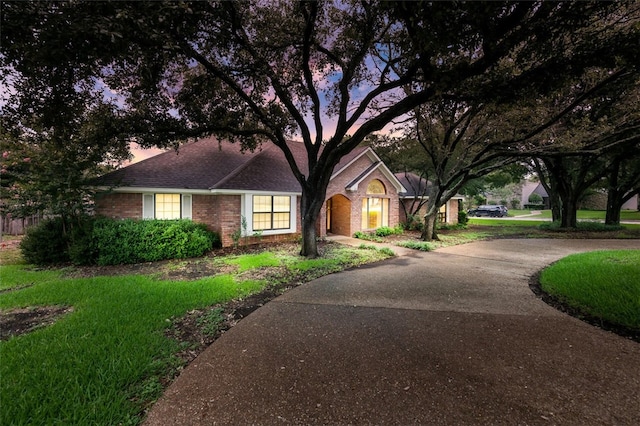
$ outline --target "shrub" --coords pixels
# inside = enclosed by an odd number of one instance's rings
[[[469,224],[468,223],[469,220],[467,212],[463,211],[459,211],[458,214],[458,224],[463,225]]]
[[[402,224],[403,228],[406,230],[414,231],[412,230],[421,231],[422,231],[424,227],[424,224],[421,217],[418,215],[409,215],[407,218],[406,222]]]
[[[396,234],[402,234],[403,230],[401,226],[397,226],[393,228],[391,228],[387,226],[382,226],[384,227],[377,228],[375,231],[375,235],[381,237],[383,237]]]
[[[144,220],[140,221],[129,219],[121,220],[101,219],[95,224],[92,236],[92,242],[97,254],[97,264],[102,265],[108,265],[154,261],[167,259],[193,257],[200,256],[214,247],[220,247],[220,239],[218,235],[207,230],[205,225],[187,220]]]
[[[532,193],[529,197],[528,200],[529,204],[537,204],[535,205],[543,204],[543,200],[542,196],[536,193]]]
[[[67,218],[57,217],[43,220],[38,226],[29,228],[20,245],[21,252],[26,262],[38,265],[57,264],[71,262],[78,264],[90,264],[95,259],[95,255],[92,251],[91,244],[91,235],[93,227],[94,219],[88,216]]]
[[[84,217],[76,222],[71,230],[68,250],[69,260],[76,265],[85,265],[95,263],[95,259],[97,258],[97,254],[92,244],[92,235],[95,222],[95,218],[91,217]]]
[[[69,236],[65,231],[68,226],[60,216],[55,218],[46,219],[36,226],[28,228],[27,232],[20,244],[20,248],[23,256],[26,262],[38,265],[53,264],[68,262],[70,260],[68,251],[69,241]]]

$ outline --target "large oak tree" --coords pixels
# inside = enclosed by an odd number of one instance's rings
[[[143,145],[165,146],[205,135],[222,134],[250,148],[269,142],[281,148],[302,188],[301,210],[303,239],[301,253],[308,256],[318,255],[315,228],[334,166],[369,135],[430,100],[452,91],[476,97],[479,86],[485,94],[507,92],[516,94],[525,89],[559,84],[569,75],[580,73],[583,67],[616,61],[627,63],[638,53],[628,47],[637,45],[637,32],[630,31],[624,17],[625,5],[596,2],[391,2],[349,0],[313,2],[223,2],[75,2],[2,3],[2,68],[11,71],[17,97],[30,80],[38,79],[46,84],[46,72],[57,67],[72,67],[79,83],[91,83],[112,94],[112,102],[123,110],[128,133]],[[292,138],[301,139],[308,155],[304,163],[297,163],[285,142]],[[19,102],[34,105],[37,97],[24,96]],[[595,22],[606,22],[606,29],[593,30]]]

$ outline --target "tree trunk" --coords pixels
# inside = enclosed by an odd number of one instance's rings
[[[620,225],[620,220],[622,203],[619,203],[617,199],[612,201],[608,199],[612,197],[610,193],[608,196],[607,208],[605,220],[606,225]]]
[[[302,241],[301,246],[300,255],[311,258],[315,258],[319,256],[317,245],[317,234],[315,225],[315,221],[310,222],[303,217],[302,224]]]
[[[577,228],[577,202],[574,196],[567,196],[562,202],[562,213],[561,228]]]
[[[316,224],[324,201],[324,197],[318,201],[312,197],[307,196],[307,191],[304,190],[301,198],[301,226],[302,238],[300,255],[311,258],[315,258],[319,256],[317,241],[317,235]]]
[[[437,216],[437,211],[434,213],[426,214],[424,218],[424,227],[420,238],[424,241],[431,241],[437,238],[436,228]]]
[[[620,170],[620,159],[616,159],[612,166],[611,172],[609,176],[609,186],[607,196],[607,201],[605,223],[607,225],[620,225],[620,216],[622,204],[622,197],[617,189],[618,185],[618,178]]]
[[[552,193],[554,194],[549,194],[550,205],[552,212],[552,221],[555,222],[560,222],[562,219],[562,203],[560,199],[560,197],[558,197],[556,193]]]

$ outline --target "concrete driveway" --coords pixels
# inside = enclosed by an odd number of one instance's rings
[[[520,239],[477,242],[426,253],[413,252],[378,264],[320,278],[288,292],[252,314],[208,348],[180,376],[150,412],[147,425],[273,424],[294,425],[359,425],[376,424],[633,425],[640,424],[640,344],[596,328],[554,310],[535,297],[528,287],[529,278],[543,267],[571,253],[608,248],[640,249],[639,240],[552,240]]]

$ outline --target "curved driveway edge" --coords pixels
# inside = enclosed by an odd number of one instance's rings
[[[415,253],[346,272],[326,276],[292,290],[251,314],[204,351],[176,380],[149,413],[146,425],[277,424],[324,424],[341,425],[380,424],[631,425],[640,424],[640,344],[596,328],[555,310],[534,296],[528,286],[530,277],[541,268],[571,253],[601,249],[640,249],[639,240],[572,240],[520,239],[477,242],[426,253]]]

